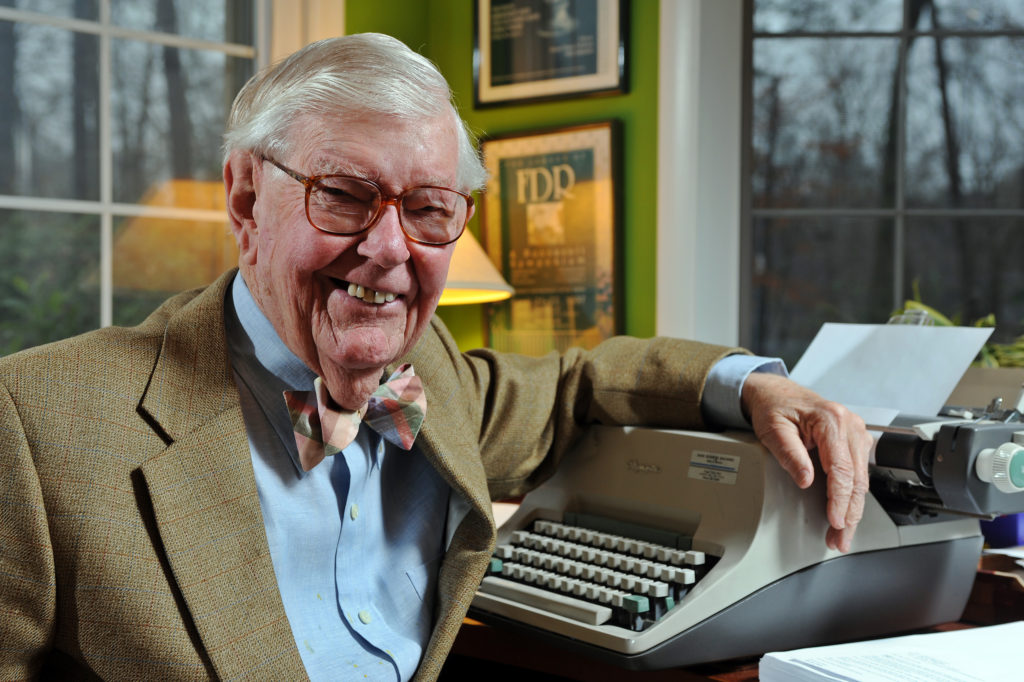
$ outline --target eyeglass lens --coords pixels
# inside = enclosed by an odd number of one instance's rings
[[[309,218],[318,229],[343,234],[355,233],[364,229],[376,214],[382,202],[380,192],[372,185],[354,178],[334,176],[320,178],[311,189],[309,200]],[[465,225],[468,206],[465,197],[454,191],[440,188],[422,187],[406,191],[399,198],[399,214],[402,226],[413,239],[429,243],[445,243],[457,238]]]

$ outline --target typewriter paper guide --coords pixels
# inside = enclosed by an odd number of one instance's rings
[[[970,364],[992,332],[992,328],[943,327],[904,325],[877,325],[825,323],[791,372],[791,378],[828,399],[844,404],[858,412],[857,406],[883,408],[914,415],[937,415]]]

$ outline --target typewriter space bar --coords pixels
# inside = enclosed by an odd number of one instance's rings
[[[610,607],[594,604],[561,594],[496,577],[491,576],[484,578],[480,587],[481,592],[509,599],[517,602],[549,611],[591,625],[600,625],[610,620],[613,611]]]

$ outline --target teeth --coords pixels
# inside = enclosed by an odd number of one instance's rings
[[[377,291],[352,283],[349,283],[347,291],[349,295],[362,300],[367,303],[380,304],[387,302],[393,302],[396,298],[396,294]]]

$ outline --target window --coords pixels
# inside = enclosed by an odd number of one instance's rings
[[[966,324],[993,312],[999,325],[993,339],[1004,342],[1024,333],[1024,96],[1024,3],[1016,0],[754,0],[747,2],[748,41],[744,177],[748,183],[744,198],[742,341],[756,351],[795,361],[824,321],[881,323],[913,296]]]
[[[220,158],[220,140],[231,101],[254,70],[255,5],[251,0],[0,0],[0,209],[0,355],[110,324],[136,324],[172,293],[207,283],[237,261],[235,247],[226,227]]]

